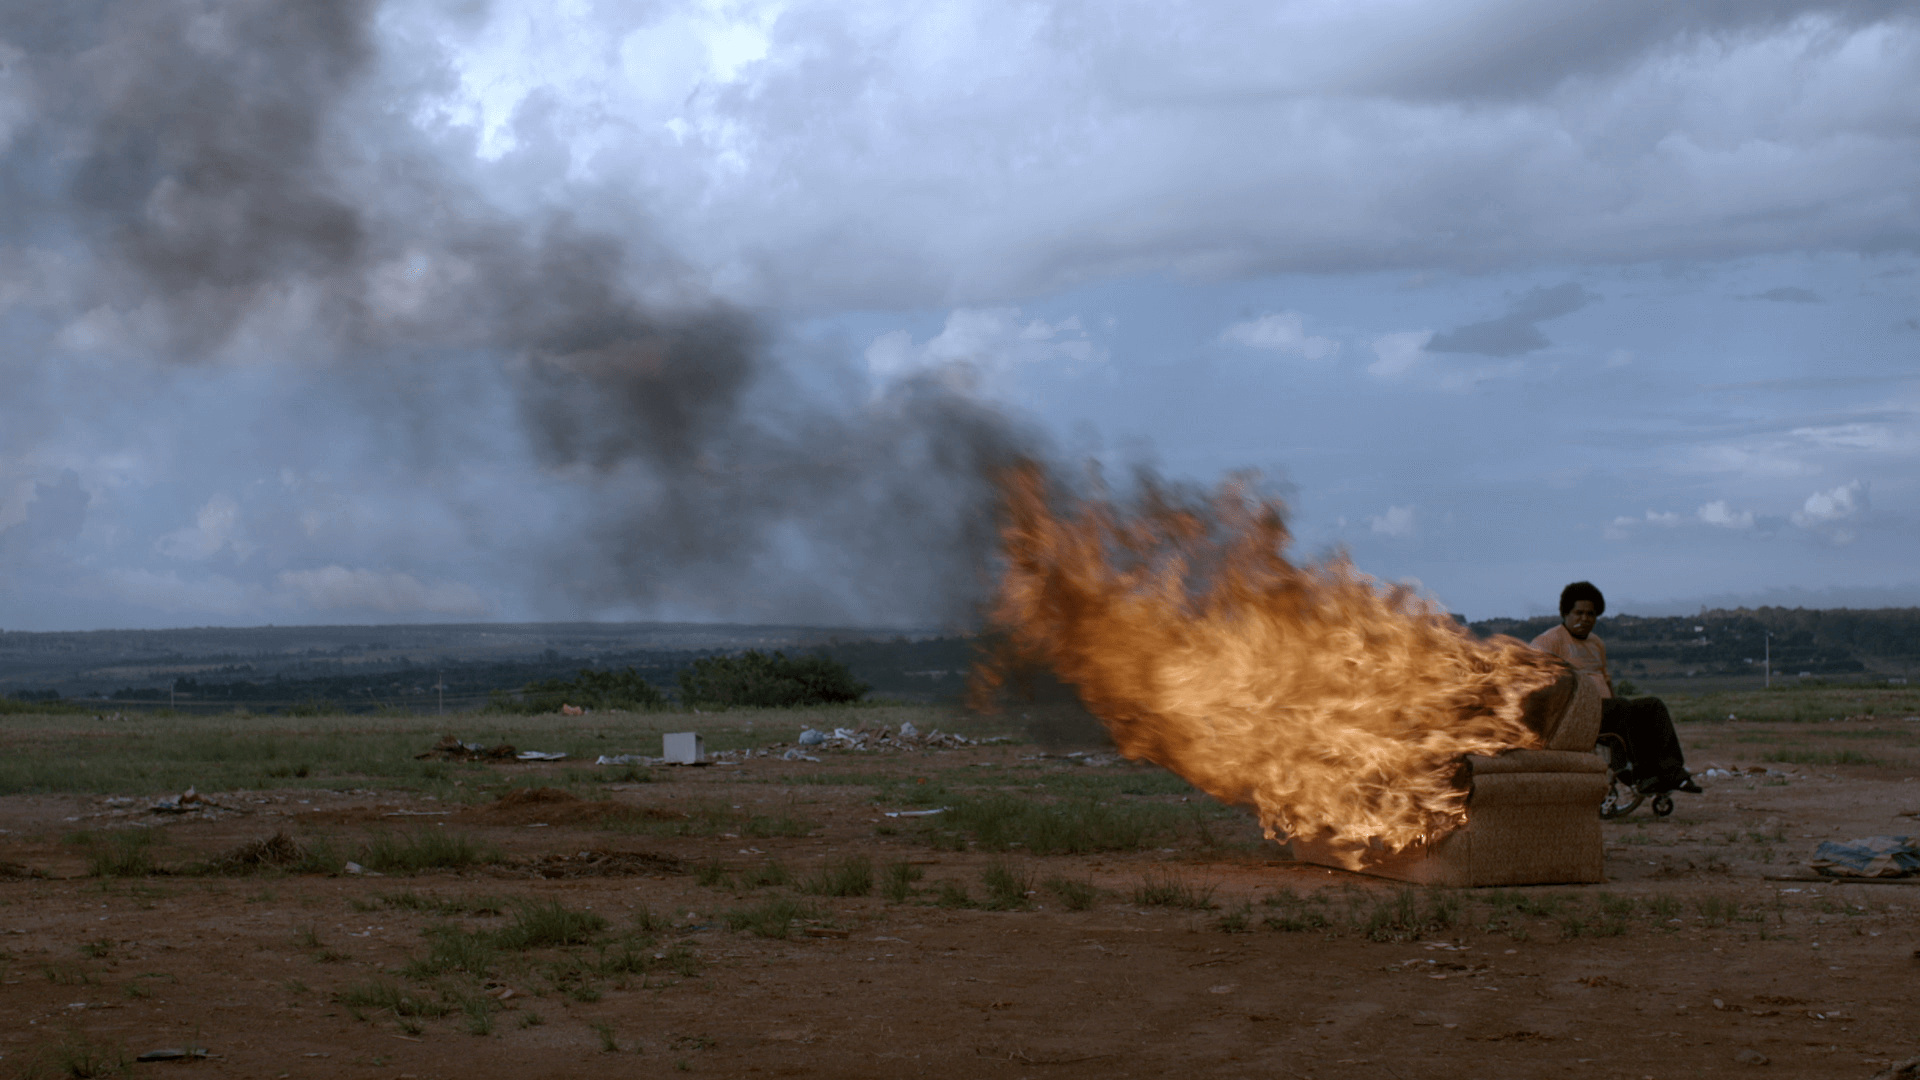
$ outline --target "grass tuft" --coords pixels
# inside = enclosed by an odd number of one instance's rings
[[[1203,910],[1214,907],[1211,897],[1217,886],[1196,887],[1169,871],[1151,869],[1134,892],[1134,902],[1143,906],[1156,906]]]
[[[857,897],[871,894],[874,884],[873,861],[865,855],[855,855],[829,863],[819,871],[808,876],[802,883],[802,890],[810,894],[834,897]]]
[[[722,914],[723,920],[731,931],[738,932],[744,931],[766,938],[785,939],[791,937],[794,923],[798,919],[815,917],[816,911],[812,905],[788,896],[774,896],[752,905],[730,909]]]

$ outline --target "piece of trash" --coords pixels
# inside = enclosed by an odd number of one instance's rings
[[[702,763],[705,757],[703,736],[696,732],[663,733],[663,758],[666,764],[692,765]]]
[[[517,751],[512,745],[504,743],[489,747],[477,742],[465,742],[452,735],[445,735],[430,749],[414,756],[418,760],[434,759],[464,761],[479,760],[505,760],[515,758]]]
[[[1824,841],[1819,844],[1808,866],[1824,876],[1837,877],[1890,878],[1920,874],[1920,838],[1905,836],[1876,836],[1850,841]]]
[[[156,1062],[208,1058],[208,1051],[202,1048],[195,1047],[191,1048],[171,1048],[152,1050],[137,1056],[135,1060],[139,1062]]]
[[[918,737],[919,733],[915,725],[910,721],[903,721],[898,730],[900,737],[910,739]]]
[[[885,816],[892,818],[913,817],[922,817],[936,815],[945,812],[948,808],[943,807],[933,809],[909,811],[883,812]]]
[[[584,715],[586,710],[580,707],[569,704],[563,704],[560,711],[562,715],[573,716],[577,716]]]
[[[597,758],[595,763],[599,765],[643,765],[650,764],[650,760],[642,754],[622,754],[620,755],[602,755]]]
[[[825,742],[826,738],[824,733],[812,728],[802,730],[797,740],[798,744],[802,746],[810,746],[819,745]]]
[[[204,797],[199,795],[194,787],[189,787],[183,794],[158,801],[150,809],[157,813],[186,813],[210,804]]]
[[[358,875],[365,873],[364,867],[356,862],[349,861],[344,864],[343,869],[345,873]]]
[[[815,756],[804,754],[797,748],[790,748],[780,756],[782,760],[791,761],[798,761],[819,762],[821,759]]]
[[[521,751],[515,755],[518,760],[525,761],[553,761],[564,760],[568,755],[564,752]]]

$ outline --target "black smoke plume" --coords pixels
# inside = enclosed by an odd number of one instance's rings
[[[299,457],[295,442],[358,441],[357,468],[383,470],[422,500],[439,502],[541,615],[672,612],[742,620],[927,624],[965,619],[983,587],[998,469],[1038,449],[1032,430],[936,379],[899,384],[874,401],[781,362],[777,321],[718,302],[648,233],[644,207],[617,207],[587,187],[538,200],[501,200],[498,190],[565,174],[566,158],[536,100],[514,118],[519,147],[492,165],[476,161],[470,131],[422,117],[453,83],[433,38],[367,0],[109,0],[9,6],[0,23],[6,95],[0,115],[0,227],[8,276],[32,326],[16,318],[7,369],[29,386],[49,380],[38,347],[80,322],[109,327],[96,351],[155,379],[268,366],[286,381],[283,412],[218,445],[226,469]],[[488,467],[537,470],[549,499],[535,507],[498,506],[460,489]],[[418,565],[426,553],[394,550],[387,565]],[[0,455],[34,448],[21,426]],[[513,432],[484,431],[506,416]]]

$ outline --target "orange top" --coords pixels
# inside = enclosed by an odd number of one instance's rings
[[[1530,643],[1531,647],[1554,655],[1566,661],[1579,673],[1592,679],[1598,687],[1604,699],[1613,696],[1607,665],[1606,651],[1603,641],[1596,635],[1590,633],[1585,640],[1574,639],[1563,624],[1554,627],[1537,637]]]

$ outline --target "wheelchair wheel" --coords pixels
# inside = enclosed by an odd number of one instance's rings
[[[1644,798],[1643,794],[1625,785],[1613,782],[1600,808],[1600,818],[1608,820],[1624,817],[1638,807]],[[1670,799],[1667,811],[1671,811]]]
[[[1652,811],[1656,816],[1663,817],[1670,815],[1675,807],[1670,794],[1661,793],[1655,797],[1652,804]]]

